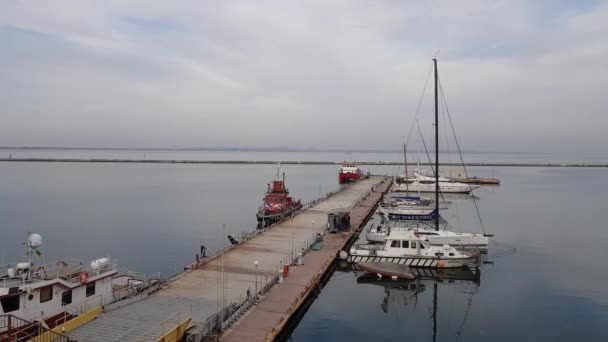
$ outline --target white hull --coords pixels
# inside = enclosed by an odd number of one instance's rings
[[[469,265],[477,263],[478,259],[477,257],[470,257],[446,259],[438,257],[412,256],[380,256],[360,255],[358,254],[354,255],[350,254],[348,258],[348,262],[359,263],[363,262],[374,263],[393,263],[410,267],[431,268],[456,268],[465,267]]]
[[[414,192],[412,193],[421,192],[428,192],[435,193],[435,184],[433,183],[428,184],[424,183],[421,183],[417,181],[412,181],[414,182],[408,183],[394,184],[391,190],[398,192]],[[479,185],[466,184],[462,183],[450,182],[444,182],[440,181],[439,186],[440,192],[445,193],[470,193],[474,190],[479,188]]]
[[[489,238],[483,234],[467,233],[463,233],[448,231],[438,231],[422,228],[389,228],[392,229],[402,229],[414,231],[417,231],[424,236],[424,240],[428,242],[432,245],[440,246],[443,245],[450,245],[457,248],[487,249],[488,247]],[[368,229],[366,233],[366,239],[371,242],[376,243],[384,243],[386,239],[386,227],[381,229]]]
[[[350,249],[348,259],[350,262],[393,263],[412,267],[435,268],[455,268],[468,266],[470,264],[477,263],[479,259],[479,254],[460,251],[449,245],[436,246],[429,243],[423,234],[410,230],[391,230],[383,245],[374,244],[358,245]]]

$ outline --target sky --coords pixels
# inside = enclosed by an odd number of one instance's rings
[[[438,58],[440,80],[461,147],[466,150],[487,151],[601,152],[608,143],[608,95],[608,3],[599,1],[488,1],[484,0],[448,1],[200,1],[105,0],[39,1],[0,0],[0,146],[33,146],[167,148],[231,146],[348,149],[399,149],[417,117],[426,140],[432,138],[433,121],[432,86],[429,82],[417,112],[434,55]],[[444,113],[440,119],[442,143],[448,144]]]

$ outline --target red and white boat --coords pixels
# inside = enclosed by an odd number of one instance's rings
[[[354,162],[344,162],[341,167],[339,173],[339,184],[344,184],[358,181],[363,175],[362,171],[359,169],[358,165]]]
[[[266,194],[264,197],[264,204],[259,209],[257,214],[258,228],[262,228],[267,227],[286,218],[296,211],[302,208],[301,200],[295,200],[289,196],[289,192],[285,185],[285,175],[283,172],[283,178],[279,180],[279,173],[277,170],[277,179],[272,181],[268,186]]]

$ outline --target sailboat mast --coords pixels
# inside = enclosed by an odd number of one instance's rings
[[[433,58],[434,68],[434,93],[435,115],[435,207],[436,211],[435,218],[435,230],[439,230],[439,170],[439,138],[438,115],[438,79],[437,62],[436,58]]]
[[[403,146],[404,150],[404,160],[405,176],[405,180],[409,179],[408,178],[407,160],[406,146],[405,142]]]

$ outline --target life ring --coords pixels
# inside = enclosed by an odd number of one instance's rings
[[[79,276],[79,280],[81,284],[86,284],[88,282],[89,274],[85,271],[81,272],[80,272]]]

